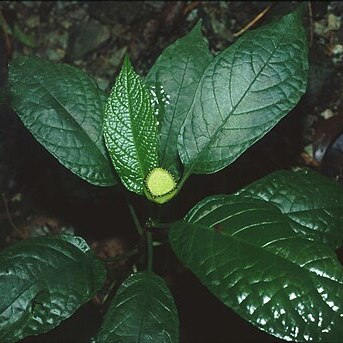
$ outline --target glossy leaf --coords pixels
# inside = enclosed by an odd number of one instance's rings
[[[180,168],[176,167],[181,163],[177,151],[177,138],[188,111],[191,105],[200,79],[204,71],[213,58],[212,54],[208,51],[208,44],[201,33],[201,22],[199,22],[191,32],[165,49],[149,72],[147,80],[156,86],[161,85],[163,90],[167,95],[161,129],[159,143],[159,149],[161,166],[170,171],[177,177],[180,175]]]
[[[102,132],[103,113],[106,99],[96,85],[83,71],[66,64],[57,64],[35,57],[22,57],[16,58],[9,66],[9,81],[11,92],[12,105],[24,124],[38,141],[67,168],[83,179],[93,184],[103,186],[110,186],[118,183],[105,147]]]
[[[294,230],[287,213],[283,213],[276,201],[263,200],[245,193],[247,195],[223,195],[206,198],[194,207],[182,221],[174,225],[170,231],[171,246],[179,258],[216,297],[247,320],[262,330],[282,339],[295,341],[336,342],[343,340],[343,270],[332,248],[319,240],[313,240],[314,233],[310,236],[304,235],[298,230]],[[296,201],[297,197],[293,194],[293,185],[280,191],[285,200],[292,199]],[[268,185],[265,180],[266,192],[276,190],[275,200],[279,190]],[[316,197],[325,193],[325,187],[318,186]],[[331,227],[331,231],[339,231],[339,227]],[[335,222],[327,222],[322,225],[335,225]],[[288,199],[283,196],[287,192],[291,193]],[[323,230],[318,230],[318,236],[322,236]]]
[[[178,151],[186,170],[184,178],[188,177],[191,173],[213,173],[227,166],[236,159],[247,149],[276,125],[297,103],[305,91],[308,71],[306,34],[302,25],[300,13],[296,12],[286,16],[275,22],[258,29],[247,32],[232,45],[214,58],[202,76],[197,87],[193,101],[178,138]]]
[[[100,343],[112,343],[119,342],[123,343],[172,342],[178,342],[178,316],[174,301],[163,279],[152,273],[148,272],[141,272],[132,275],[126,279],[119,289],[105,317],[97,342]]]
[[[102,286],[106,277],[106,271],[101,261],[95,257],[86,243],[81,237],[62,235],[56,236],[34,238],[17,243],[6,249],[0,255],[0,339],[1,343],[14,342],[26,336],[41,334],[48,331],[59,325],[62,321],[69,317],[82,305],[91,299]]]
[[[250,196],[270,202],[277,206],[287,217],[294,231],[304,234],[307,238],[321,241],[330,244],[335,248],[341,247],[343,243],[343,188],[337,183],[310,170],[299,170],[295,172],[285,171],[277,171],[255,182],[237,193],[243,195]]]
[[[150,91],[138,75],[134,71],[127,57],[124,61],[122,69],[119,75],[108,99],[105,112],[104,131],[105,142],[111,157],[114,166],[123,183],[129,190],[139,194],[143,194],[144,180],[150,170],[158,166],[157,141],[157,121],[154,113],[155,109],[152,95]]]

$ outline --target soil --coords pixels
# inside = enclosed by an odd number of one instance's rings
[[[201,17],[203,21],[203,33],[208,39],[212,53],[217,53],[234,42],[241,30],[266,8],[271,7],[252,28],[262,25],[275,16],[289,12],[296,6],[294,2],[269,2],[145,1],[88,2],[38,1],[5,1],[0,3],[0,89],[6,82],[8,61],[20,55],[35,55],[57,62],[66,62],[81,68],[94,77],[101,89],[109,90],[119,71],[124,54],[128,53],[137,72],[144,76],[165,47],[188,32]],[[177,199],[165,207],[164,222],[169,222],[180,218],[197,202],[209,195],[232,192],[276,170],[307,166],[343,183],[343,124],[327,125],[329,119],[342,124],[343,108],[343,26],[341,22],[343,11],[343,2],[335,1],[326,2],[314,1],[309,6],[306,18],[310,48],[310,72],[307,92],[298,105],[275,128],[230,166],[215,175],[192,176]],[[0,248],[19,240],[34,236],[63,232],[74,233],[85,238],[99,256],[106,257],[118,255],[135,247],[138,239],[121,188],[99,188],[82,181],[62,166],[36,142],[7,104],[0,105],[0,188],[2,195],[0,202]],[[262,332],[246,322],[210,294],[191,273],[180,265],[166,243],[156,249],[155,271],[165,278],[174,296],[179,311],[181,342],[275,342],[279,340]],[[22,342],[86,342],[98,331],[103,315],[98,299],[94,299],[61,325],[47,334],[23,340]],[[141,222],[147,220],[148,209],[141,198],[130,194],[130,199],[136,208]],[[110,275],[120,281],[128,272],[128,264],[117,265]]]

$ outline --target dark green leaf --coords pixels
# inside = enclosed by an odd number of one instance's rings
[[[182,124],[192,103],[199,81],[204,71],[214,57],[209,51],[207,42],[201,34],[201,22],[199,22],[190,33],[180,39],[163,51],[150,71],[147,77],[148,81],[156,85],[161,85],[168,98],[165,104],[164,116],[162,120],[160,140],[159,143],[161,166],[172,172],[177,178],[180,174],[180,168],[176,167],[181,163],[177,151],[177,138]]]
[[[152,95],[147,87],[138,75],[134,71],[127,57],[126,57],[121,71],[112,90],[107,102],[105,114],[104,131],[105,142],[108,149],[114,166],[123,183],[129,190],[139,194],[143,194],[144,180],[150,170],[158,166],[157,141],[157,121],[154,113],[155,109]]]
[[[342,267],[331,247],[294,229],[290,222],[288,213],[282,213],[278,201],[263,200],[241,195],[228,196],[222,195],[207,198],[195,206],[182,222],[175,224],[170,231],[170,241],[173,249],[182,262],[191,269],[204,285],[225,304],[257,327],[279,338],[296,341],[337,342],[343,340],[343,276]],[[322,196],[323,188],[319,187],[313,196]],[[283,189],[280,193],[292,192],[292,186],[287,190]],[[296,195],[290,195],[288,199],[299,200]],[[318,235],[322,235],[323,229],[318,229]],[[273,190],[271,186],[266,186],[267,190]],[[322,199],[328,199],[325,194]]]
[[[122,343],[171,342],[178,342],[178,316],[174,301],[163,279],[152,273],[148,272],[132,274],[120,287],[105,317],[97,342],[102,343],[114,343],[118,342]]]
[[[247,149],[270,130],[284,116],[295,106],[306,89],[307,73],[308,68],[306,35],[301,22],[301,18],[298,12],[288,15],[275,22],[261,28],[248,32],[234,44],[214,58],[205,71],[199,83],[191,106],[178,138],[178,149],[182,162],[186,167],[185,179],[192,173],[213,173],[225,167],[231,163]]]
[[[14,60],[9,66],[9,79],[13,107],[25,125],[39,142],[66,167],[83,179],[93,184],[103,186],[109,186],[116,184],[116,178],[107,153],[102,136],[102,119],[106,99],[91,79],[82,71],[74,67],[64,64],[57,64],[34,57],[21,57]]]
[[[0,339],[1,343],[13,342],[30,335],[36,335],[50,330],[57,326],[64,320],[70,316],[82,305],[91,299],[102,286],[106,276],[106,271],[103,265],[93,254],[84,240],[80,237],[61,235],[63,236],[42,237],[31,239],[17,243],[3,251],[0,255]]]
[[[238,194],[258,198],[272,203],[278,207],[287,217],[294,231],[304,234],[309,239],[315,239],[331,245],[335,248],[341,247],[343,243],[343,188],[337,183],[310,170],[299,170],[295,172],[285,171],[277,171],[252,184],[238,192]]]

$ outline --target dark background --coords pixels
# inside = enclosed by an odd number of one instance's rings
[[[19,55],[36,55],[53,61],[70,63],[89,72],[104,90],[112,85],[119,71],[124,54],[128,53],[137,72],[144,76],[164,48],[188,32],[199,18],[203,18],[203,33],[208,38],[211,51],[217,53],[238,39],[236,34],[264,10],[269,9],[252,28],[265,24],[272,18],[290,12],[299,3],[291,2],[246,2],[188,1],[94,2],[60,1],[14,2],[0,2],[0,87],[6,83],[7,62]],[[207,195],[233,192],[275,170],[307,166],[342,183],[343,122],[342,118],[343,96],[343,28],[340,17],[343,11],[343,2],[333,1],[307,4],[308,11],[305,18],[310,46],[310,72],[308,90],[296,108],[281,121],[274,129],[229,167],[214,175],[191,176],[178,197],[164,207],[163,221],[168,222],[181,218],[190,208]],[[99,188],[82,181],[62,166],[37,143],[6,104],[1,104],[0,109],[0,245],[4,247],[21,239],[49,233],[72,232],[85,238],[100,257],[115,256],[136,247],[138,239],[120,187]],[[167,243],[156,249],[154,270],[166,280],[174,296],[179,311],[181,342],[277,342],[276,338],[269,336],[247,323],[210,294],[189,271],[185,270],[172,253]],[[34,338],[26,339],[22,342],[87,342],[98,330],[102,320],[103,310],[96,299],[79,309],[76,314],[50,333]],[[129,263],[109,267],[109,276],[120,284],[130,270]],[[142,198],[130,194],[130,199],[136,208],[142,224],[147,220],[148,210]],[[165,241],[166,234],[162,232],[159,238]],[[143,262],[137,259],[138,266]]]

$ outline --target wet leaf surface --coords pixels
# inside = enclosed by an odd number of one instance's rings
[[[248,187],[239,195],[219,195],[206,198],[196,205],[186,216],[184,220],[172,226],[169,235],[172,247],[178,257],[217,298],[255,326],[279,338],[295,341],[341,341],[343,337],[343,310],[341,304],[343,293],[343,269],[333,249],[322,241],[327,231],[330,242],[336,237],[334,248],[342,245],[341,230],[343,223],[343,218],[326,214],[327,209],[342,213],[343,189],[329,181],[321,185],[321,189],[317,188],[317,176],[313,174],[307,179],[308,191],[302,187],[302,195],[297,190],[302,183],[302,172],[292,173],[277,172]],[[318,199],[316,203],[302,201],[307,195],[312,199]],[[284,180],[278,188],[274,183],[279,178]],[[335,196],[331,204],[330,195]],[[305,229],[299,231],[299,225]]]
[[[23,241],[13,245],[1,252],[0,261],[0,279],[2,294],[0,305],[0,337],[2,342],[14,342],[24,337],[43,333],[52,329],[70,316],[82,305],[90,300],[102,286],[106,277],[106,271],[103,264],[93,254],[85,241],[81,238],[73,236],[61,235],[62,236],[41,237]]]

